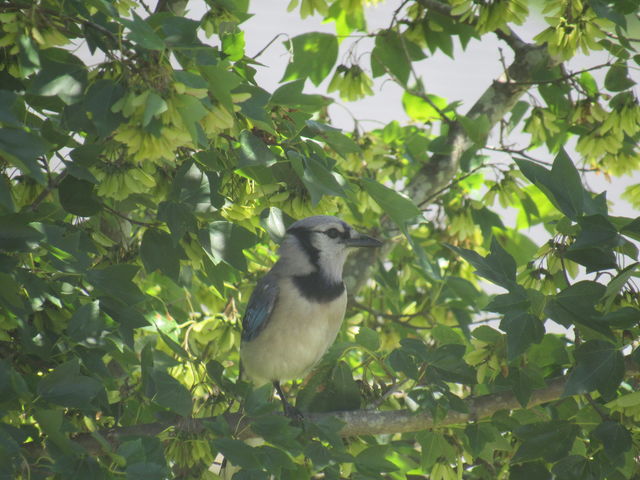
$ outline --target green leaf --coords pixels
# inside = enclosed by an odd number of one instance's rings
[[[109,79],[100,79],[91,85],[85,96],[84,103],[87,112],[91,114],[90,119],[101,137],[108,137],[126,118],[119,112],[113,112],[112,107],[117,101],[121,99],[125,92],[125,88],[121,85]]]
[[[338,41],[335,35],[317,32],[313,32],[299,35],[284,43],[285,47],[293,51],[293,59],[288,64],[281,82],[309,78],[317,86],[327,77],[335,64],[338,54]]]
[[[89,217],[94,215],[101,211],[102,205],[94,191],[95,185],[88,181],[79,179],[71,175],[67,175],[58,186],[58,190],[60,202],[63,208],[70,213],[83,217]]]
[[[150,228],[146,230],[143,236],[140,248],[140,256],[146,271],[150,273],[158,270],[170,278],[177,281],[180,271],[180,258],[184,256],[181,248],[175,245],[170,235],[164,231]]]
[[[303,94],[304,80],[296,80],[281,86],[271,95],[270,103],[276,105],[280,105],[305,112],[312,113],[319,111],[323,107],[331,103],[331,99],[318,95],[311,95]]]
[[[184,95],[177,95],[174,100],[177,109],[183,120],[184,124],[191,136],[193,141],[196,145],[205,144],[207,143],[201,128],[199,121],[208,114],[208,110],[205,108],[200,100],[190,95],[182,94]],[[162,109],[161,105],[157,108]]]
[[[163,478],[167,478],[169,471],[167,467],[162,443],[159,438],[151,436],[141,436],[137,438],[128,437],[118,448],[116,452],[118,456],[126,461],[126,480],[154,480]]]
[[[557,461],[565,457],[571,449],[574,440],[578,432],[578,426],[561,420],[554,420],[554,421],[535,423],[515,428],[514,433],[522,442],[511,461],[514,462],[524,462],[532,460],[542,459],[548,462],[552,462]]]
[[[613,224],[604,215],[592,215],[580,217],[577,221],[581,228],[580,232],[576,237],[576,241],[567,248],[563,256],[578,263],[587,267],[587,272],[616,268],[617,264],[613,248],[620,244],[621,238]]]
[[[507,360],[512,361],[526,351],[531,344],[540,342],[544,336],[545,330],[543,323],[536,317],[530,313],[520,312],[515,313],[506,313],[500,323],[500,328],[507,333]]]
[[[68,105],[81,101],[87,81],[88,73],[85,63],[67,50],[58,48],[50,48],[40,51],[41,68],[30,83],[28,91],[32,94],[48,97],[58,97]]]
[[[304,157],[294,151],[290,150],[287,155],[294,169],[311,195],[312,204],[315,206],[324,195],[337,196],[345,197],[341,183],[344,183],[344,179],[336,172],[329,170],[323,161],[314,155],[310,157]]]
[[[102,383],[93,378],[80,374],[79,365],[77,361],[73,360],[60,365],[52,372],[48,374],[39,381],[37,388],[38,393],[45,401],[66,407],[85,409],[93,409],[91,402],[99,393],[104,391]]]
[[[602,340],[590,340],[578,346],[575,353],[576,365],[569,376],[565,389],[564,395],[574,395],[598,390],[603,397],[610,398],[615,392],[623,378],[624,372],[624,361],[623,356],[618,347],[612,343]]]
[[[558,480],[599,480],[602,478],[600,462],[594,460],[592,461],[584,457],[577,455],[571,455],[563,459],[562,459],[553,466],[552,471]]]
[[[595,79],[590,73],[585,71],[586,72],[582,72],[578,78],[578,81],[585,90],[590,97],[596,97],[598,93],[598,87]]]
[[[28,251],[36,248],[43,236],[43,234],[31,225],[23,215],[15,214],[0,216],[0,250],[9,251]]]
[[[511,466],[509,470],[509,480],[551,480],[553,477],[543,462],[529,462]]]
[[[256,450],[242,441],[231,438],[218,438],[212,441],[217,450],[219,450],[230,463],[245,468],[260,468],[260,463],[258,457],[256,454]]]
[[[200,26],[200,22],[195,20],[178,15],[154,15],[147,19],[150,25],[154,30],[162,33],[164,43],[169,47],[187,49],[195,49],[203,46],[198,37],[198,29]]]
[[[473,118],[461,115],[457,117],[458,120],[471,140],[477,145],[481,146],[485,144],[488,136],[493,125],[487,116],[483,114],[477,118]]]
[[[605,295],[606,299],[604,311],[608,312],[616,297],[628,283],[631,277],[635,275],[637,270],[640,270],[640,263],[636,262],[636,263],[629,265],[618,273],[608,284],[606,287]]]
[[[514,159],[525,176],[540,189],[559,210],[572,220],[576,220],[583,212],[583,205],[585,194],[578,171],[573,163],[563,149],[556,156],[550,171],[528,160]]]
[[[165,44],[163,40],[153,29],[148,23],[133,11],[132,14],[133,20],[120,17],[119,21],[125,25],[130,31],[127,36],[127,39],[135,44],[139,44],[142,48],[161,51],[165,48]]]
[[[486,257],[481,257],[477,252],[451,245],[446,245],[461,256],[476,268],[476,274],[508,290],[513,290],[517,287],[516,280],[516,265],[515,261],[502,247],[495,238],[492,238],[490,254]]]
[[[420,443],[422,451],[421,462],[422,469],[429,471],[433,466],[437,462],[441,459],[446,462],[453,461],[456,457],[455,447],[448,442],[442,433],[431,431],[421,431],[416,436],[416,440]]]
[[[208,175],[199,168],[197,164],[192,161],[186,161],[177,170],[172,185],[172,189],[169,200],[185,205],[191,208],[192,212],[210,212],[212,205],[212,198],[213,194]]]
[[[213,262],[217,264],[222,261],[241,271],[246,271],[247,267],[246,260],[242,251],[251,247],[256,243],[257,238],[254,234],[243,228],[230,222],[224,221],[217,221],[209,224],[207,229],[200,230],[199,235],[202,246]]]
[[[601,321],[602,314],[595,309],[595,305],[601,300],[606,291],[606,287],[600,283],[589,281],[581,281],[566,288],[554,297],[549,299],[545,308],[545,312],[551,319],[568,328],[576,324],[586,326],[607,336],[612,336],[608,326]]]
[[[371,55],[371,70],[374,78],[389,72],[399,81],[402,86],[406,86],[411,69],[411,61],[425,58],[420,47],[405,37],[400,35],[395,30],[386,30],[375,35],[375,45]]]
[[[142,121],[142,126],[146,127],[153,118],[158,118],[160,114],[164,112],[169,108],[165,100],[161,97],[154,91],[151,91],[146,98],[145,106]]]
[[[241,168],[248,166],[271,166],[277,162],[277,158],[265,143],[258,137],[247,130],[243,130],[240,134],[240,140],[239,159],[238,166]]]
[[[377,332],[370,328],[365,326],[361,326],[357,335],[355,339],[357,343],[361,345],[368,350],[373,352],[380,348],[380,340]]]
[[[464,432],[467,438],[469,453],[475,457],[479,456],[487,444],[493,441],[499,434],[498,430],[494,427],[492,423],[469,423],[465,428]]]
[[[44,185],[46,181],[41,168],[36,160],[50,150],[51,146],[40,136],[30,132],[20,129],[6,128],[0,128],[0,154],[5,157],[7,161],[38,182],[39,184]]]
[[[4,124],[5,126],[19,128],[23,126],[23,121],[25,114],[24,100],[13,92],[8,90],[0,90],[0,103],[4,108],[0,109],[0,123]]]
[[[187,231],[192,232],[196,232],[196,221],[191,209],[186,204],[172,201],[161,202],[158,208],[158,220],[165,222],[169,228],[173,245],[177,246],[179,242]]]
[[[139,267],[129,264],[116,264],[100,269],[95,269],[87,272],[87,279],[98,291],[130,306],[134,306],[144,301],[144,296],[137,286],[133,282],[133,277],[137,274]]]
[[[513,131],[513,130],[520,122],[530,107],[530,103],[522,101],[518,101],[515,105],[511,110],[511,115],[508,122],[508,128],[509,132]]]
[[[442,119],[441,112],[445,112],[448,105],[446,99],[432,94],[424,94],[424,96],[413,95],[405,91],[402,98],[403,107],[408,116],[413,120],[419,122],[428,122]]]
[[[28,314],[31,311],[21,293],[22,286],[10,275],[6,273],[0,272],[0,305],[8,310],[18,316],[23,316]]]
[[[604,447],[605,453],[613,462],[632,447],[632,438],[629,430],[619,423],[615,421],[607,420],[598,425],[595,430],[591,431],[591,436],[599,441]]]
[[[628,68],[626,64],[614,64],[609,69],[605,77],[605,88],[610,91],[615,92],[626,90],[631,88],[636,84],[628,75]]]
[[[234,72],[227,70],[225,64],[219,64],[217,65],[207,65],[199,67],[203,77],[207,80],[210,92],[229,112],[234,112],[234,104],[232,100],[231,93],[236,87],[242,83],[241,78]]]
[[[170,375],[163,371],[159,370],[152,370],[151,377],[154,386],[153,391],[152,400],[159,405],[168,409],[182,416],[186,417],[190,416],[192,408],[192,399],[189,390],[181,383]]]
[[[394,349],[387,358],[390,366],[395,371],[404,373],[408,378],[417,379],[419,375],[416,360],[403,349]]]
[[[348,154],[361,153],[361,150],[357,143],[345,135],[338,129],[313,120],[308,120],[306,123],[307,127],[303,130],[302,134],[317,139],[326,143],[345,159]]]
[[[93,301],[78,308],[73,314],[67,327],[67,333],[72,340],[85,345],[94,347],[103,342],[102,336],[107,333],[105,329],[106,325],[104,319],[102,318],[98,301]]]
[[[398,467],[385,458],[387,454],[388,446],[380,445],[375,445],[367,448],[359,453],[355,458],[354,463],[358,471],[366,475],[374,475],[377,479],[381,473],[387,473],[397,471]]]
[[[421,213],[419,208],[410,199],[394,190],[379,183],[372,179],[364,178],[362,181],[362,185],[365,190],[373,199],[389,216],[400,229],[404,231],[409,223],[414,222]]]
[[[228,33],[221,35],[222,45],[222,50],[229,60],[234,61],[239,61],[244,57],[245,45],[244,31],[239,31],[232,33]]]

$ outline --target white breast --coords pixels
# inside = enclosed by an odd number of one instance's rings
[[[276,380],[285,380],[303,377],[321,358],[335,339],[343,320],[347,301],[346,292],[335,300],[328,303],[317,303],[306,300],[297,293],[296,288],[290,280],[285,278],[280,285],[280,294],[268,324],[258,337],[248,342],[243,342],[241,349],[241,356],[244,370],[257,386]]]

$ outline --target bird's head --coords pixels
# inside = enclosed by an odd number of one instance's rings
[[[379,247],[383,244],[372,237],[359,233],[347,223],[334,216],[319,215],[305,218],[294,223],[288,228],[279,252],[281,259],[297,276],[319,271],[330,280],[342,281],[342,270],[348,254],[352,249],[362,247]]]

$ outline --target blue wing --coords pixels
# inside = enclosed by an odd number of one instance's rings
[[[249,300],[245,314],[242,321],[243,330],[242,335],[242,341],[249,341],[256,337],[267,324],[276,302],[279,294],[279,288],[275,277],[268,275],[259,280]]]

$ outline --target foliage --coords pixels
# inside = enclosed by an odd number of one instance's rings
[[[640,219],[611,215],[606,195],[585,188],[585,171],[612,177],[639,170],[640,111],[633,71],[640,63],[631,31],[635,1],[566,0],[545,2],[548,25],[529,46],[510,29],[531,15],[523,0],[410,0],[401,3],[387,29],[368,32],[362,1],[293,0],[290,9],[335,23],[337,34],[309,32],[287,40],[292,58],[277,89],[268,92],[254,80],[259,63],[244,53],[248,1],[206,0],[206,13],[197,21],[186,17],[178,2],[162,1],[155,12],[135,0],[14,0],[0,6],[0,460],[2,478],[215,478],[209,467],[219,452],[242,469],[235,478],[399,478],[421,474],[433,479],[482,478],[624,479],[638,476],[640,397],[637,392],[640,303],[638,297]],[[278,407],[237,377],[240,318],[255,280],[274,262],[276,245],[288,222],[316,213],[335,214],[385,240],[384,258],[358,258],[354,294],[340,338],[308,381],[287,386],[299,407],[310,412],[369,409],[428,412],[435,426],[341,438],[342,424],[329,415],[299,427],[273,412]],[[415,64],[437,50],[449,55],[495,32],[517,57],[505,82],[487,81],[487,92],[469,112],[426,89]],[[394,82],[404,89],[403,104],[410,121],[403,125],[380,116],[385,125],[375,130],[344,132],[331,126],[326,107],[337,99],[309,92],[307,79],[350,101],[374,94],[372,78]],[[369,61],[343,59],[342,37],[362,33],[374,36]],[[602,48],[610,54],[607,63],[570,73],[561,61]],[[245,444],[245,431],[224,421],[223,414],[243,410],[263,445]],[[498,150],[508,155],[506,163],[488,154],[487,139],[499,130]],[[525,233],[540,225],[548,238],[539,246]],[[530,143],[514,149],[510,135],[522,128]],[[188,417],[206,419],[197,432],[184,427]],[[515,227],[502,220],[506,209],[518,212]],[[503,407],[504,395],[514,395],[522,408]],[[484,411],[468,411],[476,399],[488,400]],[[626,194],[637,206],[638,184]],[[495,285],[487,294],[479,276]],[[574,140],[577,154],[564,150]]]

